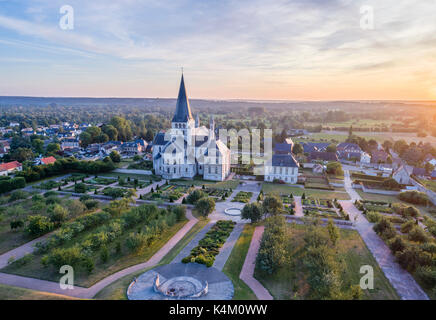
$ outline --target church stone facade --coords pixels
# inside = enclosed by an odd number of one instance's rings
[[[215,130],[215,124],[212,116],[210,120],[209,128],[200,125],[198,115],[195,121],[193,117],[186,91],[183,74],[182,75],[179,92],[176,106],[176,110],[172,120],[171,129],[166,132],[161,132],[157,134],[153,142],[153,166],[156,175],[160,175],[165,179],[193,178],[197,175],[201,176],[206,180],[222,181],[226,179],[230,173],[230,151],[224,142],[220,140]]]

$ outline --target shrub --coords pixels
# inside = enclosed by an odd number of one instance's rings
[[[435,267],[424,266],[420,266],[416,271],[416,275],[417,277],[425,288],[430,289],[435,287],[436,285],[436,271]]]
[[[38,215],[33,215],[35,216],[30,216],[27,218],[28,224],[26,230],[30,235],[35,236],[39,236],[48,232],[52,230],[54,226],[53,222],[50,222],[48,218],[44,216]]]
[[[85,185],[87,184],[81,183],[74,185],[74,192],[77,193],[85,193],[87,190],[87,186]]]
[[[198,200],[207,196],[202,190],[196,189],[195,189],[186,197],[186,201],[191,204],[195,204]]]
[[[374,225],[373,230],[382,237],[386,239],[390,239],[394,237],[395,237],[396,233],[395,229],[390,221],[389,221],[384,217],[382,217],[380,221]]]
[[[426,205],[429,203],[429,199],[427,195],[425,193],[413,190],[414,191],[406,191],[399,194],[399,199],[406,202],[418,205]]]
[[[50,220],[52,222],[56,224],[59,224],[67,220],[68,216],[68,212],[65,208],[58,204],[56,204],[54,205],[48,209]]]
[[[326,167],[326,173],[338,176],[342,176],[344,174],[341,163],[337,162],[329,162]]]
[[[412,220],[408,220],[410,221],[407,221],[401,225],[401,232],[404,233],[409,233],[414,227],[416,225],[414,221]]]
[[[175,206],[170,210],[175,214],[177,222],[178,221],[182,221],[186,216],[186,207],[184,206]]]
[[[397,235],[389,242],[389,246],[393,253],[395,253],[399,251],[403,251],[406,247],[407,245],[401,236]]]
[[[137,233],[130,233],[127,238],[126,241],[126,246],[129,250],[134,251],[138,251],[147,244],[148,240],[148,238],[146,235]]]
[[[415,271],[419,266],[427,266],[432,264],[432,260],[431,255],[427,252],[425,252],[414,246],[407,246],[406,249],[396,254],[399,264],[405,269],[411,272]]]
[[[22,190],[17,190],[13,192],[12,192],[9,199],[9,202],[12,202],[18,200],[26,199],[30,195],[29,193]]]
[[[99,207],[99,201],[97,200],[90,200],[92,199],[84,201],[84,204],[87,210],[91,210],[96,209]]]
[[[54,248],[48,256],[48,264],[52,265],[57,269],[64,265],[69,265],[73,267],[73,268],[78,267],[80,263],[84,261],[84,256],[81,251],[79,246],[74,246],[70,248]]]
[[[15,219],[10,222],[10,226],[11,230],[16,230],[14,229],[22,228],[24,225],[24,221],[20,219]]]
[[[428,240],[428,238],[424,230],[418,226],[414,226],[410,231],[408,235],[408,238],[413,241],[420,242],[427,242]]]
[[[371,211],[367,212],[366,216],[369,222],[374,223],[376,223],[380,221],[383,216],[379,213],[375,211]]]
[[[104,263],[108,261],[109,257],[109,251],[106,246],[104,246],[101,248],[100,257],[101,261]]]

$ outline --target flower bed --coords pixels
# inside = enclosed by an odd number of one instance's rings
[[[222,246],[226,241],[233,229],[236,223],[232,221],[228,220],[219,220],[206,234],[204,238],[199,241],[199,245],[191,250],[190,255],[182,259],[183,263],[195,262],[197,263],[204,264],[208,267],[212,266],[215,260],[216,255],[218,255],[219,251]]]
[[[108,179],[100,177],[95,177],[97,178],[94,178],[86,180],[86,183],[90,184],[101,185],[108,185],[112,184],[116,182],[116,180],[112,179]]]
[[[50,190],[58,187],[63,185],[63,183],[50,180],[51,181],[44,182],[38,185],[34,186],[34,188],[37,188],[46,190]]]
[[[175,201],[181,198],[184,194],[189,193],[189,191],[193,188],[186,186],[176,185],[170,185],[172,184],[161,186],[159,190],[155,190],[154,192],[151,192],[144,196],[143,199],[148,200],[158,200],[171,201]]]
[[[253,195],[253,193],[251,192],[240,191],[232,200],[232,202],[237,202],[248,203]]]

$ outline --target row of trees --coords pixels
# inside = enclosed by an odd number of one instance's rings
[[[28,166],[23,169],[23,171],[17,173],[16,176],[19,177],[23,177],[27,182],[38,181],[38,180],[56,175],[77,172],[89,173],[94,174],[111,171],[115,169],[115,166],[112,161],[110,157],[106,157],[104,160],[92,161],[80,161],[73,157],[65,158],[59,159],[52,164],[44,165],[32,166]]]

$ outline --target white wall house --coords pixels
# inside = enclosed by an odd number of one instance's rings
[[[411,179],[410,176],[411,172],[404,166],[400,166],[393,174],[392,178],[400,184],[409,184]]]
[[[297,183],[298,179],[298,171],[299,165],[298,163],[291,154],[274,154],[270,162],[265,165],[265,171],[264,180],[271,182],[275,180],[281,180],[287,183],[293,184]]]

